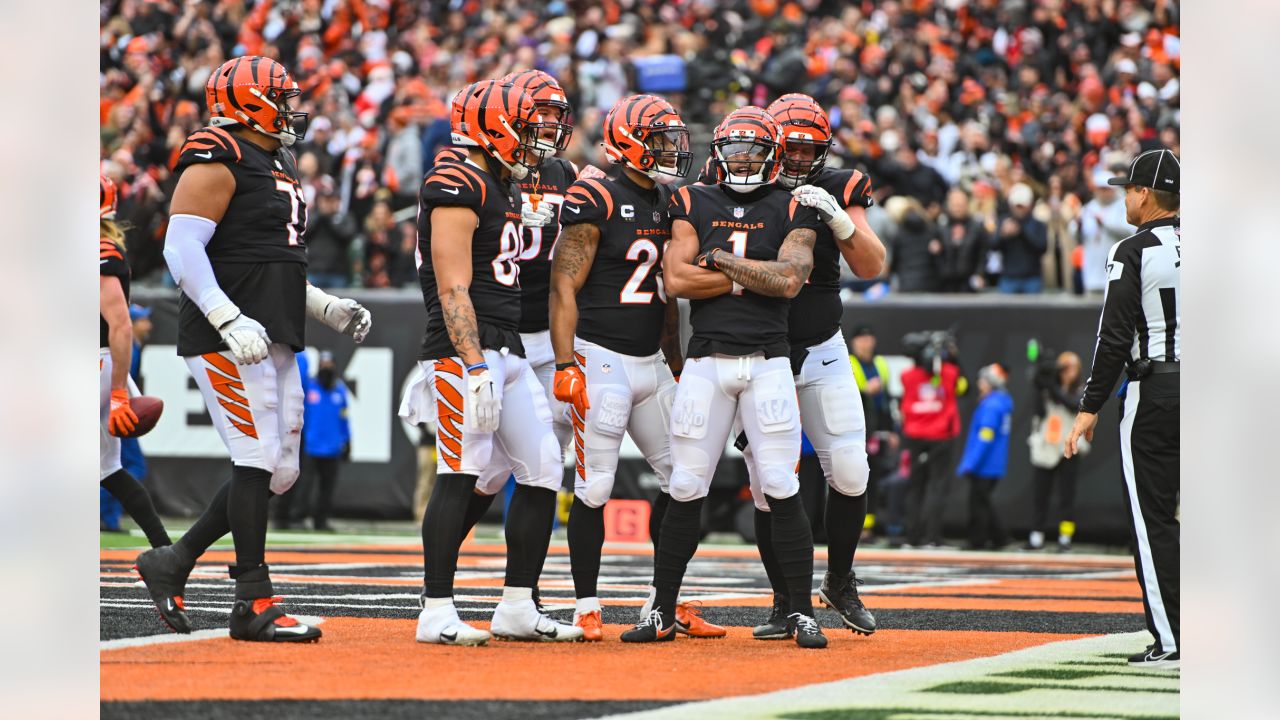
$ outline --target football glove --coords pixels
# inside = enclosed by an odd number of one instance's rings
[[[553,394],[559,400],[572,405],[580,418],[585,416],[585,412],[590,406],[586,389],[586,379],[581,369],[575,365],[570,365],[556,370],[553,383]]]
[[[538,203],[536,210],[530,201],[529,202],[522,205],[521,216],[521,222],[524,227],[544,227],[552,223],[556,214],[551,203],[543,202]]]
[[[232,303],[226,303],[210,311],[206,318],[216,328],[238,365],[249,365],[259,363],[268,356],[268,346],[270,342],[265,329],[261,324],[240,312],[239,308]]]
[[[823,188],[811,185],[803,185],[792,190],[792,194],[799,204],[816,210],[821,218],[831,229],[837,240],[843,240],[853,236],[856,227],[836,198]]]
[[[121,437],[129,435],[136,427],[138,423],[138,417],[131,408],[128,389],[123,388],[112,390],[110,394],[110,408],[108,420],[108,430],[111,435]]]
[[[372,325],[371,313],[355,300],[339,298],[328,294],[316,287],[308,284],[306,294],[307,314],[338,332],[352,337],[356,343],[361,343],[367,335]]]
[[[465,425],[478,432],[493,433],[498,429],[501,406],[501,399],[497,392],[495,382],[486,366],[481,372],[467,375],[467,396],[465,400],[464,417]]]

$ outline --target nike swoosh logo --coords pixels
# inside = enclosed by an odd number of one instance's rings
[[[457,637],[456,631],[451,633],[441,633],[440,638],[449,642],[455,642]]]
[[[171,612],[174,610],[174,605],[171,599],[166,599],[166,606],[168,611]]]
[[[194,153],[195,156],[204,159],[211,159],[212,155],[211,151],[207,151],[203,153]]]
[[[443,191],[451,194],[458,195],[460,191],[459,189],[454,189],[442,188]]]
[[[580,214],[580,209],[574,206],[570,205],[566,205],[563,207],[570,210],[576,214]]]
[[[837,361],[836,359],[832,359],[830,360],[822,361],[821,365],[826,366]]]
[[[105,264],[109,261],[106,259],[101,259],[100,262],[100,264]]]
[[[553,639],[558,636],[558,632],[557,628],[553,627],[548,631],[543,631],[542,629],[535,627],[535,632],[540,635],[548,638]]]

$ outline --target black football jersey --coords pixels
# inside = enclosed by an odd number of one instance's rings
[[[300,352],[305,344],[306,245],[303,239],[308,213],[292,152],[283,147],[269,151],[222,128],[206,127],[191,134],[180,151],[175,174],[199,163],[221,163],[231,171],[237,187],[206,249],[218,285],[245,315],[262,324],[272,342],[283,343]],[[227,349],[220,336],[193,301],[183,294],[179,298],[178,354],[188,356]]]
[[[100,276],[116,276],[121,284],[127,304],[129,300],[131,272],[122,248],[113,241],[105,237],[100,237]],[[100,313],[100,348],[108,348],[109,325]]]
[[[774,261],[786,235],[798,228],[817,229],[822,224],[814,210],[799,205],[786,190],[771,185],[743,194],[728,190],[721,185],[695,185],[684,186],[674,193],[669,207],[672,219],[684,219],[691,223],[699,238],[699,255],[717,247],[729,253],[755,260]],[[716,353],[741,357],[763,351],[766,357],[789,356],[788,325],[789,299],[760,295],[745,289],[737,292],[691,302],[692,335],[687,352],[689,358],[703,357]]]
[[[560,158],[551,158],[544,161],[539,168],[519,184],[522,203],[529,203],[531,193],[541,194],[540,203],[549,203],[557,215],[547,226],[523,228],[522,249],[519,258],[522,308],[519,332],[532,333],[548,330],[549,324],[549,291],[551,254],[560,231],[562,207],[565,201],[565,194],[577,176],[577,168],[570,162]]]
[[[658,351],[663,328],[666,298],[660,277],[662,254],[671,234],[671,220],[667,210],[671,190],[661,185],[645,190],[624,175],[616,178],[578,180],[569,188],[561,219],[563,225],[589,223],[598,226],[601,234],[594,260],[583,286],[576,296],[579,314],[576,336],[624,355],[646,357]]]
[[[814,264],[809,280],[791,304],[789,324],[790,343],[796,347],[809,347],[831,338],[840,329],[843,307],[839,297],[841,255],[836,239],[828,226],[821,222],[817,235],[814,251]],[[841,170],[825,168],[808,183],[825,189],[844,207],[869,207],[873,204],[869,177],[856,170]]]
[[[475,312],[482,348],[496,350],[505,347],[521,356],[525,353],[518,334],[520,318],[520,268],[518,257],[521,250],[521,231],[518,187],[513,183],[500,180],[492,162],[487,170],[466,162],[437,164],[426,176],[421,189],[418,223],[419,276],[428,316],[420,357],[421,361],[458,356],[445,326],[431,255],[432,237],[431,214],[436,207],[466,207],[476,213],[478,222],[471,239],[472,275],[469,293]],[[448,242],[450,238],[434,238],[438,242]]]

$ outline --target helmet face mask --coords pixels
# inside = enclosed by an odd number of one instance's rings
[[[768,111],[776,120],[781,128],[782,162],[779,183],[788,188],[793,188],[810,182],[816,174],[822,170],[828,157],[832,141],[832,134],[829,119],[819,103],[811,97],[798,93],[791,93],[778,98],[769,106]]]
[[[306,129],[307,113],[293,111],[290,101],[300,95],[300,90],[282,64],[268,58],[255,56],[232,58],[213,72],[206,85],[206,100],[210,114],[210,125],[215,127],[233,125],[242,125],[290,146],[303,137]]]
[[[526,156],[532,160],[531,166],[535,167],[542,162],[567,149],[573,131],[572,110],[559,83],[548,73],[538,70],[528,70],[508,74],[498,82],[505,86],[510,85],[533,99],[536,115],[529,124],[534,127],[534,139],[528,143]]]
[[[530,170],[537,167],[541,160],[537,139],[538,130],[533,98],[510,83],[489,80],[471,84],[458,93],[452,102],[451,115],[451,134],[456,144],[478,147],[510,172],[512,178],[518,181],[528,176]]]
[[[809,139],[791,138],[784,138],[783,142],[782,165],[778,180],[780,184],[788,188],[794,188],[807,183],[824,167],[830,147],[830,142],[821,142]]]
[[[687,175],[692,164],[692,154],[689,150],[689,135],[686,127],[676,111],[665,99],[651,95],[633,95],[620,99],[607,114],[604,120],[603,150],[612,162],[621,164],[660,184],[669,184]]]
[[[747,106],[730,112],[714,131],[711,149],[720,183],[738,192],[750,192],[775,181],[781,168],[780,155],[780,129],[777,122],[765,111],[759,107]]]
[[[646,156],[652,160],[646,174],[652,179],[665,185],[687,176],[692,162],[692,155],[689,149],[689,137],[687,128],[680,126],[663,128],[659,127],[649,128],[645,133],[643,142],[646,149]]]

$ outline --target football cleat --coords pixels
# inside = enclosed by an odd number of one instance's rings
[[[860,599],[856,587],[861,582],[853,572],[845,578],[828,572],[818,592],[819,598],[823,605],[836,611],[846,626],[856,633],[870,636],[877,628],[875,617],[866,608]]]
[[[775,594],[772,609],[769,617],[765,624],[757,626],[753,629],[753,638],[760,640],[772,640],[787,639],[791,637],[787,621],[787,602],[784,596]]]
[[[1152,644],[1143,651],[1129,657],[1128,662],[1130,667],[1146,669],[1175,670],[1180,669],[1180,653],[1176,650],[1172,652],[1163,652],[1157,644]]]
[[[589,642],[597,642],[603,639],[601,612],[598,609],[584,613],[575,613],[574,621],[574,625],[582,630],[582,634],[581,640]]]
[[[277,605],[283,600],[279,597],[237,600],[233,606],[230,621],[230,634],[233,639],[249,641],[270,642],[311,642],[318,641],[322,634],[319,628],[301,623],[284,613]]]
[[[581,627],[561,623],[538,611],[536,604],[531,600],[501,601],[495,609],[490,629],[493,635],[499,639],[542,642],[568,642],[582,639],[585,633]]]
[[[701,605],[691,602],[685,602],[676,604],[676,620],[677,632],[695,638],[724,638],[727,634],[726,628],[710,623],[701,617]]]
[[[675,640],[677,633],[678,622],[674,622],[668,627],[662,628],[663,621],[661,611],[655,608],[648,613],[635,627],[622,633],[621,642],[634,643],[667,642]]]
[[[138,572],[165,624],[177,633],[188,634],[193,630],[186,614],[183,598],[185,583],[192,568],[186,566],[178,557],[172,546],[163,546],[148,550],[139,555],[135,562],[134,569]]]
[[[454,606],[450,604],[445,606],[431,609],[423,609],[420,613],[415,638],[420,643],[472,646],[484,645],[491,637],[489,632],[475,628],[461,621]]]
[[[801,648],[812,649],[822,649],[827,647],[828,641],[815,619],[801,613],[797,612],[789,615],[787,619],[787,631],[795,635],[796,644]]]

